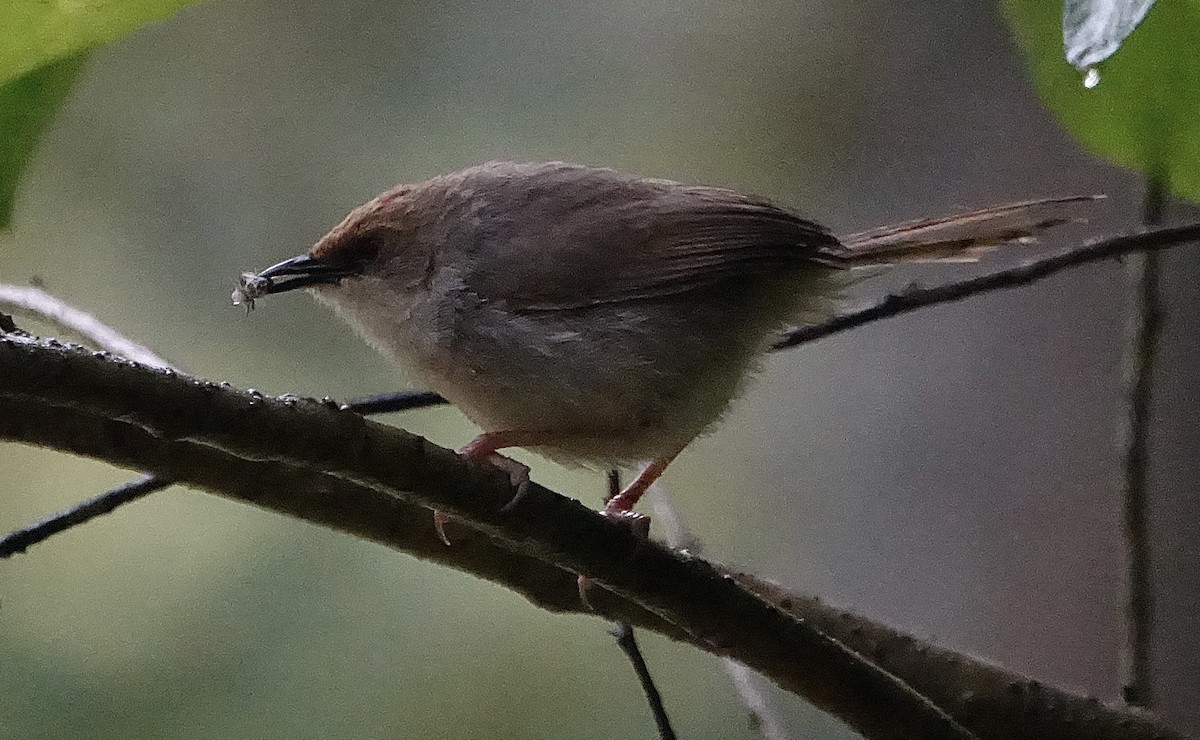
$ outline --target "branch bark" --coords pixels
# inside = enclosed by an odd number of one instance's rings
[[[551,611],[580,612],[574,573],[583,573],[612,593],[596,590],[594,604],[607,615],[741,662],[837,716],[870,738],[970,737],[922,697],[885,671],[865,664],[842,643],[813,628],[820,603],[787,596],[770,605],[713,564],[645,542],[574,501],[535,485],[515,512],[500,512],[512,493],[506,474],[465,460],[418,437],[314,401],[290,397],[273,399],[59,344],[11,336],[0,338],[0,438],[44,445],[152,473],[360,536],[501,583]],[[970,671],[947,667],[941,652],[906,638],[888,643],[859,627],[838,631],[841,617],[829,617],[830,632],[915,685],[935,673],[945,695],[927,694],[979,737],[1176,738],[1149,714],[1118,708],[1034,684],[982,663]],[[472,531],[457,534],[452,549],[439,544],[427,509],[432,506],[471,523]]]
[[[1152,252],[1200,240],[1200,223],[1096,240],[1049,256],[1033,259],[1019,265],[932,287],[911,286],[858,309],[839,314],[828,321],[794,327],[783,334],[773,345],[773,350],[782,350],[837,334],[880,320],[897,316],[934,305],[960,301],[979,294],[1025,286],[1067,270],[1087,264],[1104,261],[1137,252]]]
[[[514,494],[507,475],[491,466],[471,462],[414,435],[311,400],[244,393],[167,370],[156,370],[76,348],[11,336],[0,339],[0,437],[46,445],[190,483],[350,531],[365,525],[364,536],[407,550],[407,537],[432,524],[427,506],[468,521],[482,536],[475,546],[490,544],[490,560],[512,561],[501,549],[583,575],[630,601],[657,617],[658,627],[718,654],[729,654],[837,716],[870,738],[972,738],[917,692],[833,640],[753,596],[709,564],[646,542],[579,503],[534,484],[514,512],[501,511]],[[385,525],[364,521],[351,489],[368,489],[376,509],[386,506]],[[446,549],[430,536],[413,549],[423,554],[472,548],[466,542]],[[481,567],[512,568],[511,563],[482,562]],[[286,488],[269,485],[272,480],[288,481]],[[578,609],[574,590],[570,608]]]

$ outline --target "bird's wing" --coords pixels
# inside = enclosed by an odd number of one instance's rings
[[[519,166],[536,169],[482,177],[470,187],[475,202],[466,248],[488,259],[476,259],[463,282],[484,300],[502,301],[512,310],[529,312],[572,309],[597,304],[629,301],[680,293],[728,281],[777,274],[811,264],[821,250],[835,248],[838,240],[822,227],[763,201],[725,190],[631,177],[609,170],[555,164]]]

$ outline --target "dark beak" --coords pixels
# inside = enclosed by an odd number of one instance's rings
[[[243,273],[238,287],[231,296],[234,305],[246,305],[248,310],[253,308],[255,300],[264,295],[322,284],[335,284],[345,278],[361,274],[363,265],[358,262],[331,263],[316,259],[306,254],[286,260],[257,273]]]
[[[360,274],[362,265],[355,263],[347,263],[336,264],[324,262],[305,254],[281,262],[262,271],[255,277],[262,287],[259,293],[264,294],[278,293],[319,284],[335,284],[344,278]],[[265,280],[265,286],[260,282]]]

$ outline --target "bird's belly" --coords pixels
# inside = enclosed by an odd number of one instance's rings
[[[464,298],[397,304],[384,311],[349,286],[329,302],[379,350],[410,367],[426,386],[444,396],[486,431],[527,432],[544,441],[530,447],[558,461],[596,465],[625,465],[673,454],[710,427],[724,414],[786,312],[765,321],[760,306],[748,306],[744,295],[689,296],[687,300],[659,300],[650,310],[635,303],[593,306],[575,311],[511,312],[499,305]]]
[[[486,431],[533,432],[555,441],[533,448],[559,462],[595,465],[625,465],[673,454],[721,418],[762,344],[759,338],[740,342],[718,341],[702,333],[685,336],[649,326],[636,308],[610,307],[578,317],[563,314],[514,316],[502,312],[474,316],[463,336],[452,336],[420,357],[409,360],[428,385],[452,402]]]

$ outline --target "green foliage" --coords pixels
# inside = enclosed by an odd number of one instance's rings
[[[42,0],[11,0],[0,4],[0,228],[6,228],[11,218],[14,198],[21,173],[29,161],[41,133],[50,122],[77,78],[88,49],[112,41],[146,23],[168,17],[195,0],[125,0],[121,3],[102,0],[74,0],[70,2],[46,2]]]
[[[119,3],[108,0],[73,0],[69,2],[46,2],[42,0],[10,0],[0,4],[0,83],[5,83],[49,63],[119,38],[147,23],[169,17],[183,7],[198,0],[123,0]]]
[[[43,129],[47,127],[77,78],[87,55],[85,51],[51,63],[8,82],[0,86],[0,228],[6,227],[11,217],[19,177],[32,156],[34,148]]]
[[[1200,202],[1200,54],[1200,4],[1194,0],[1160,0],[1114,55],[1100,67],[1098,84],[1091,88],[1084,87],[1084,76],[1065,61],[1059,4],[1037,0],[1006,0],[1007,13],[1028,58],[1041,98],[1065,126],[1092,152],[1160,179],[1175,193]]]

